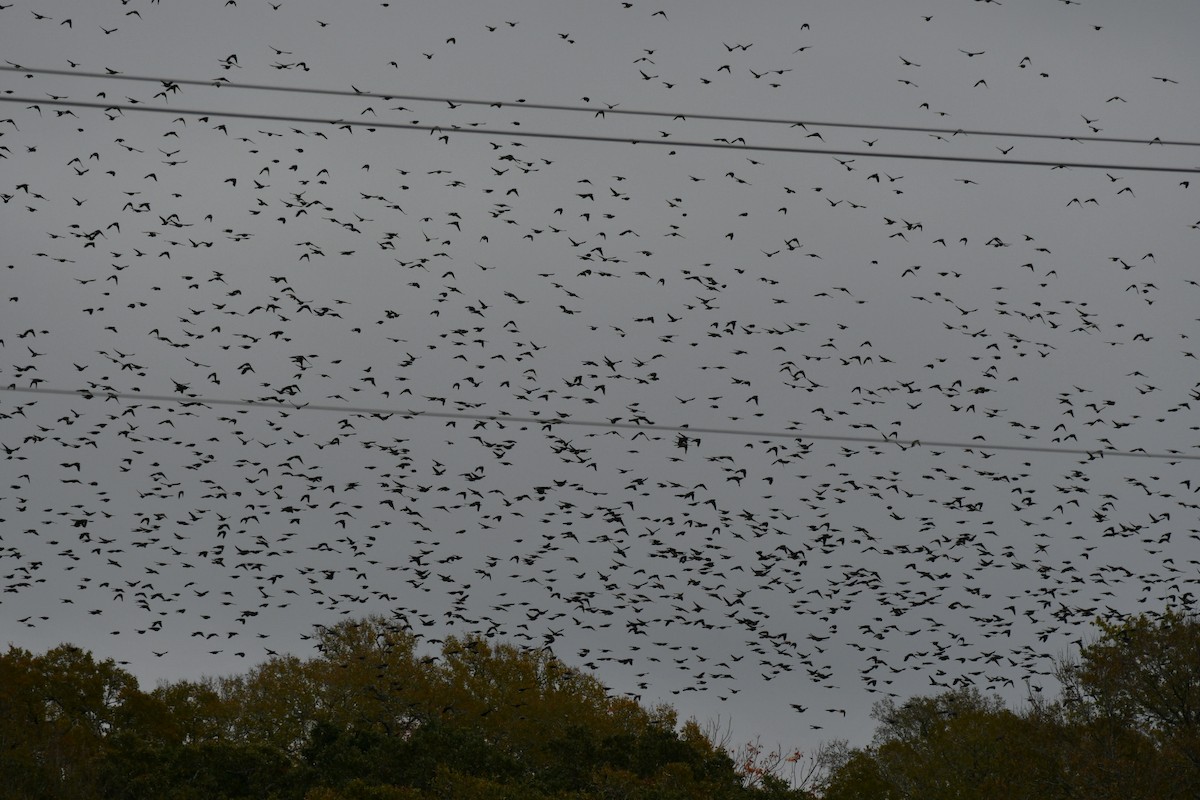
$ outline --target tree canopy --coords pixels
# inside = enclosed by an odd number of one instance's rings
[[[1055,701],[1033,695],[1021,710],[965,685],[934,696],[875,704],[876,736],[865,748],[831,742],[812,758],[751,744],[733,752],[720,737],[665,705],[649,708],[609,691],[597,678],[559,661],[547,650],[524,649],[476,635],[446,639],[437,655],[422,655],[414,634],[377,616],[317,630],[317,657],[277,655],[239,675],[162,683],[147,693],[119,666],[65,643],[38,656],[12,646],[0,659],[0,797],[27,798],[362,800],[497,799],[547,800],[791,798],[795,800],[963,800],[995,798],[1161,800],[1200,797],[1200,621],[1170,612],[1098,624],[1098,637],[1056,670],[1063,690]],[[800,777],[784,778],[803,761]]]
[[[1064,691],[1053,703],[1032,697],[1026,708],[1016,712],[968,687],[897,703],[891,701],[875,704],[874,717],[879,724],[872,746],[849,751],[828,775],[824,796],[829,800],[897,800],[901,798],[998,798],[1162,800],[1200,797],[1200,621],[1169,611],[1159,616],[1140,615],[1118,623],[1098,621],[1099,638],[1081,648],[1078,659],[1061,661],[1057,673]]]
[[[485,798],[705,798],[806,797],[776,779],[747,778],[727,752],[712,743],[693,720],[680,726],[673,707],[645,708],[628,698],[613,695],[595,678],[561,662],[547,651],[522,649],[479,636],[446,639],[438,655],[420,656],[414,635],[382,618],[372,617],[318,630],[317,657],[275,656],[240,675],[165,683],[144,693],[130,673],[67,644],[38,656],[12,646],[0,658],[0,774],[6,779],[1,795],[16,798],[272,798],[306,800]]]

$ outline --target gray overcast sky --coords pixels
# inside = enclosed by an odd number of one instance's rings
[[[0,391],[1,632],[15,645],[39,650],[67,640],[122,661],[144,681],[244,670],[270,650],[304,653],[310,625],[373,612],[402,615],[427,639],[476,630],[554,652],[620,690],[804,750],[834,736],[867,741],[870,703],[966,682],[1020,699],[1029,685],[1054,690],[1047,671],[1103,616],[1194,606],[1197,559],[1197,226],[1195,174],[1133,170],[1134,165],[1200,169],[1195,147],[1086,141],[1085,137],[1185,140],[1197,130],[1200,6],[1187,2],[614,2],[579,3],[68,2],[14,0],[0,12],[0,78],[1,384],[15,390],[101,390],[119,397]],[[607,427],[170,402],[136,394],[616,423]],[[337,95],[121,80],[124,75],[346,91]],[[820,126],[822,122],[1051,134],[1046,139]],[[740,144],[854,151],[841,157],[742,148]],[[482,105],[355,96],[355,92],[492,101]],[[997,164],[878,157],[884,153],[991,159]],[[807,126],[695,118],[698,114],[805,121]],[[524,131],[616,138],[620,143],[521,136]],[[436,132],[362,127],[371,123],[437,126]],[[588,112],[522,108],[519,103],[585,106]],[[1017,160],[1098,165],[1059,168],[1002,163]],[[600,113],[612,108],[664,111],[660,117]]]

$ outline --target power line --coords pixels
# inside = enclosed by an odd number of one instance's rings
[[[565,104],[530,103],[523,100],[504,101],[438,96],[382,93],[357,90],[339,90],[269,84],[233,83],[223,78],[214,80],[178,79],[152,76],[88,72],[84,71],[3,66],[0,71],[157,83],[167,86],[173,84],[219,88],[381,99],[411,102],[443,102],[455,105],[471,105],[588,113],[595,115],[615,115],[660,117],[797,126],[805,126],[957,135],[1150,145],[1200,147],[1200,141],[1127,138],[1123,137],[1085,136],[990,130],[912,126],[890,124],[837,122],[749,116],[617,108],[609,106],[603,108]]]
[[[515,131],[473,127],[443,126],[337,119],[245,112],[157,107],[143,105],[111,104],[26,97],[0,97],[0,102],[90,108],[108,111],[125,111],[205,117],[215,116],[233,118],[334,125],[341,127],[426,131],[448,137],[450,133],[498,136],[512,138],[533,138],[616,143],[687,148],[723,149],[752,152],[846,156],[885,159],[920,160],[1005,165],[1045,166],[1057,169],[1070,168],[1193,174],[1200,174],[1200,168],[1020,159],[999,159],[978,157],[810,148],[677,140],[628,138],[587,134],[556,133],[541,131]]]
[[[527,416],[370,407],[202,397],[195,395],[163,395],[91,389],[77,390],[42,388],[23,388],[10,385],[0,391],[109,400],[118,399],[175,403],[187,406],[230,406],[298,411],[329,411],[405,418],[422,417],[489,422],[530,424],[549,427],[564,426],[623,430],[656,431],[684,434],[704,434],[859,443],[879,445],[893,444],[905,449],[912,447],[943,447],[967,450],[1031,452],[1088,456],[1093,458],[1120,457],[1190,461],[1200,461],[1200,454],[1192,455],[1174,452],[1119,451],[1114,449],[1059,448],[1042,446],[993,444],[976,442],[941,441],[808,433],[800,431],[777,431],[730,428],[699,427],[604,420],[583,420],[561,416],[549,418]]]

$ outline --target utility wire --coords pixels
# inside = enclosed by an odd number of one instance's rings
[[[167,87],[173,84],[219,88],[381,99],[411,102],[433,102],[457,105],[471,105],[588,113],[601,116],[612,115],[659,117],[781,125],[838,128],[976,136],[1150,145],[1200,147],[1200,141],[1069,135],[972,129],[959,129],[883,124],[839,122],[668,111],[625,109],[607,106],[603,108],[564,104],[530,103],[523,100],[501,101],[438,96],[380,93],[355,89],[351,91],[267,84],[234,83],[224,78],[210,80],[178,79],[139,75],[102,73],[68,70],[2,66],[0,71],[157,83]]]
[[[175,108],[142,105],[114,104],[9,96],[0,98],[0,102],[99,109],[105,111],[125,111],[207,117],[214,116],[232,118],[335,125],[341,127],[426,131],[448,137],[450,133],[498,136],[512,138],[531,138],[618,143],[685,148],[723,149],[740,151],[864,157],[868,158],[917,160],[1006,165],[1047,166],[1055,169],[1070,168],[1193,174],[1200,174],[1200,167],[1183,167],[992,158],[849,150],[842,150],[763,145],[737,145],[729,143],[658,139],[645,139],[585,134],[556,133],[541,131],[516,131],[474,127],[442,126],[324,118],[245,112]]]
[[[922,440],[808,433],[801,431],[776,431],[733,428],[721,428],[598,420],[583,420],[560,416],[544,418],[540,417],[388,408],[202,397],[197,395],[165,395],[111,391],[99,389],[74,390],[30,387],[24,388],[9,385],[0,391],[109,400],[118,399],[175,403],[187,406],[208,406],[213,405],[276,409],[291,411],[329,411],[405,418],[422,417],[504,423],[522,423],[548,427],[567,426],[623,430],[656,431],[684,434],[702,434],[862,443],[878,445],[892,444],[904,449],[912,447],[943,447],[967,450],[1028,452],[1088,456],[1092,458],[1122,457],[1187,461],[1200,461],[1200,454],[1186,454],[1175,452],[1120,451],[1113,449],[1058,448],[1043,446],[994,444],[971,442]]]

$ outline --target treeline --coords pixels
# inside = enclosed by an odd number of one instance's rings
[[[690,721],[680,725],[672,707],[645,708],[629,698],[613,696],[598,680],[544,653],[473,637],[448,639],[437,656],[421,656],[413,635],[377,616],[319,629],[317,657],[275,656],[240,676],[164,683],[147,693],[120,667],[67,644],[37,656],[12,646],[0,658],[0,798],[395,800],[519,798],[523,800],[791,798],[795,800],[928,800],[982,798],[1166,800],[1200,797],[1200,625],[1192,618],[1170,613],[1099,626],[1099,637],[1057,671],[1063,689],[1056,699],[1031,698],[1019,711],[969,688],[875,706],[876,734],[871,745],[855,749],[833,742],[809,758],[751,745],[731,753],[717,734]]]
[[[68,644],[37,655],[12,647],[0,657],[0,796],[8,798],[104,798],[108,800],[218,800],[222,798],[321,800],[515,799],[666,798],[802,798],[771,774],[746,774],[691,721],[680,726],[672,707],[644,708],[631,699],[611,695],[599,681],[541,651],[525,650],[479,637],[445,640],[438,657],[419,655],[415,636],[377,616],[318,630],[318,657],[275,656],[239,676],[166,683],[147,693],[127,671]]]

